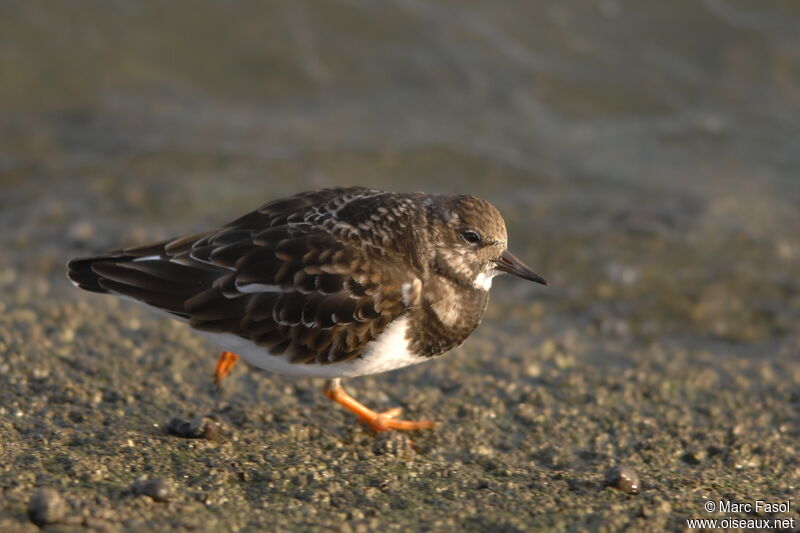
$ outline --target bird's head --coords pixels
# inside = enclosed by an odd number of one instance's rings
[[[462,286],[470,286],[480,290],[489,290],[493,279],[498,274],[509,273],[528,280],[547,285],[546,281],[507,250],[507,233],[504,219],[493,205],[479,198],[468,195],[430,197],[429,210],[430,234],[432,238],[432,269]]]

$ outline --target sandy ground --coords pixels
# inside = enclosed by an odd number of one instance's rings
[[[63,278],[61,250],[56,246],[52,264],[23,262],[2,271],[4,297],[0,329],[2,353],[0,400],[0,530],[35,530],[25,513],[36,487],[53,487],[66,501],[58,530],[267,529],[415,530],[525,530],[536,526],[559,529],[680,528],[686,519],[716,516],[703,511],[704,501],[773,502],[796,498],[800,467],[797,456],[800,367],[796,332],[782,341],[762,340],[754,344],[648,331],[647,318],[597,311],[594,320],[568,309],[576,304],[565,289],[522,286],[514,280],[499,280],[485,322],[462,349],[427,365],[349,382],[350,392],[374,407],[403,406],[409,416],[441,421],[439,428],[410,435],[373,435],[322,396],[319,381],[293,381],[239,365],[218,392],[210,382],[216,352],[180,323],[150,315],[136,305],[76,291]],[[222,424],[219,440],[186,439],[165,432],[171,418],[189,418],[213,416]],[[628,464],[642,480],[638,496],[603,486],[608,468]],[[171,490],[166,503],[134,493],[133,484],[141,477],[162,479]],[[602,308],[611,307],[619,287],[602,281],[591,290]],[[702,319],[702,308],[717,305],[705,298],[690,312]],[[793,503],[791,512],[757,515],[798,517]],[[743,335],[739,325],[719,327]]]
[[[112,9],[88,2],[86,12],[31,1],[0,9],[0,333],[0,531],[37,531],[28,511],[50,531],[386,531],[674,530],[691,518],[791,519],[800,528],[800,237],[800,160],[796,146],[800,112],[796,7],[776,4],[754,14],[751,3],[706,2],[663,9],[634,2],[604,2],[588,11],[539,3],[509,9],[467,2],[457,16],[444,5],[400,1],[385,10],[333,2],[252,7],[245,18],[228,3],[198,2],[195,10]],[[81,293],[66,281],[64,264],[71,256],[208,229],[276,197],[315,187],[348,184],[399,190],[478,194],[496,203],[508,222],[512,250],[553,283],[547,288],[510,279],[497,280],[485,321],[461,349],[425,365],[347,382],[350,393],[374,408],[404,407],[407,417],[440,421],[435,431],[373,435],[322,396],[320,381],[284,379],[239,364],[219,391],[210,383],[217,352],[184,326],[110,297]],[[179,437],[166,431],[171,420],[204,417],[216,439]],[[638,494],[606,485],[608,470],[623,466],[640,478]],[[756,501],[790,503],[788,509],[756,509]]]

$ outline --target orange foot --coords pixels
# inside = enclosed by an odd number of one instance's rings
[[[413,430],[433,428],[436,424],[432,421],[415,421],[399,420],[395,418],[402,413],[402,408],[395,408],[379,413],[365,406],[349,395],[341,386],[337,378],[327,383],[323,391],[326,397],[338,403],[353,413],[373,431],[378,432],[392,430]]]
[[[213,376],[214,385],[219,386],[224,378],[228,375],[239,359],[238,355],[234,353],[226,351],[222,351],[219,357]]]

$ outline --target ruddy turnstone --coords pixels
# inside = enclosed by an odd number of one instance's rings
[[[351,411],[376,431],[392,429],[409,430],[433,427],[434,422],[398,420],[399,407],[379,414],[347,395],[340,383],[340,379],[383,372],[426,361],[461,345],[479,324],[487,306],[489,289],[496,274],[508,273],[543,284],[548,283],[507,250],[507,233],[503,218],[493,205],[476,197],[394,193],[355,187],[312,191],[273,201],[221,228],[189,236],[114,251],[69,262],[69,277],[78,288],[130,298],[180,319],[224,349],[215,373],[216,381],[224,377],[239,355],[252,365],[283,375],[327,378],[324,395]]]

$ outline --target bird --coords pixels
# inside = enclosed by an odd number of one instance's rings
[[[428,429],[437,425],[431,420],[400,420],[401,408],[378,412],[364,405],[344,391],[342,379],[386,372],[434,359],[461,345],[479,324],[486,310],[493,278],[505,273],[545,285],[549,283],[508,250],[506,225],[496,206],[476,196],[389,192],[361,187],[340,187],[310,191],[274,200],[218,229],[70,260],[67,275],[74,285],[91,292],[115,295],[153,308],[187,324],[223,350],[214,373],[215,382],[222,380],[239,358],[256,367],[285,376],[325,378],[324,395],[353,413],[373,431]]]

